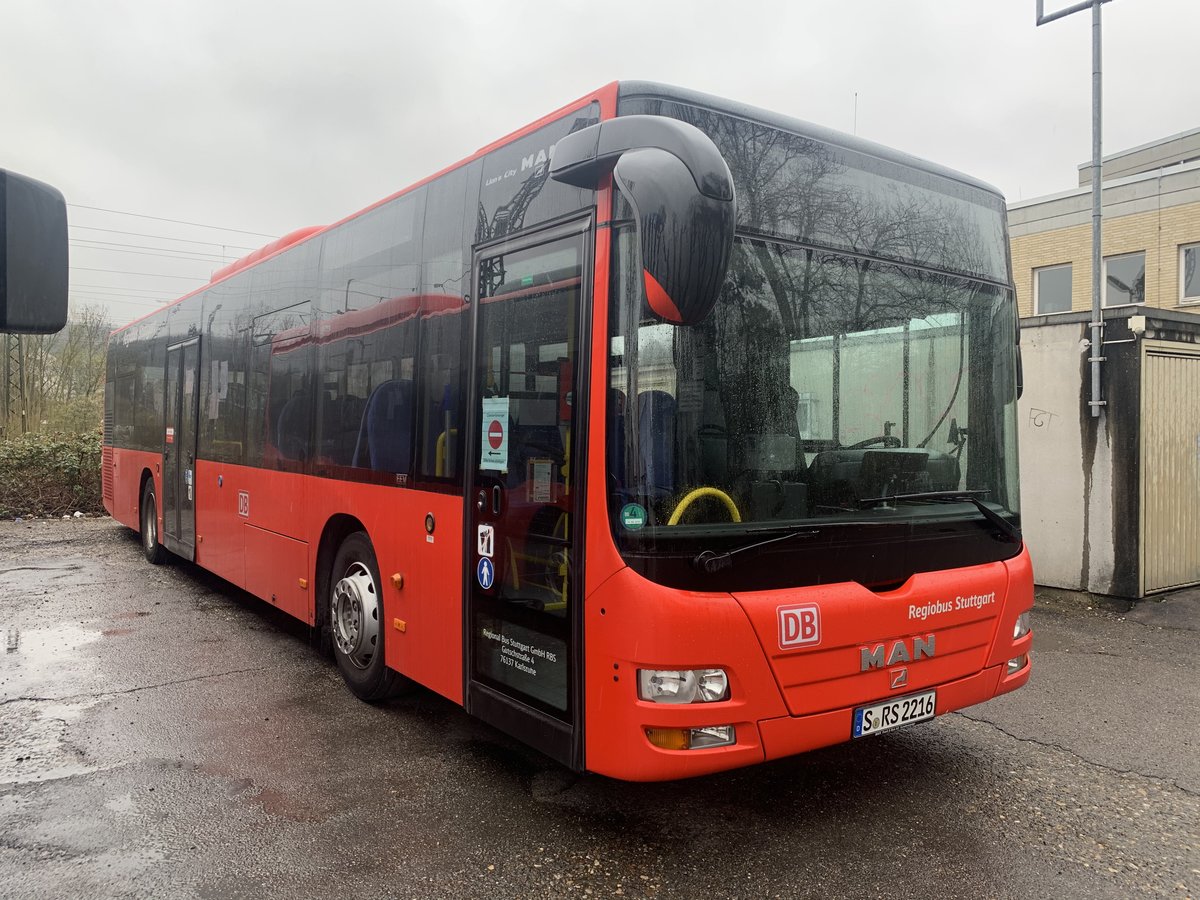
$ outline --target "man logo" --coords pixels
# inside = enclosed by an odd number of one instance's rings
[[[820,618],[819,607],[814,604],[808,605],[778,608],[779,634],[779,644],[782,649],[799,646],[820,644]]]
[[[866,672],[872,669],[880,669],[900,663],[909,663],[936,656],[936,634],[930,634],[923,637],[913,637],[910,643],[903,639],[893,641],[889,648],[886,644],[877,644],[874,648],[860,647],[860,671]]]
[[[908,686],[908,670],[906,666],[898,669],[892,670],[891,675],[891,689],[895,690]]]

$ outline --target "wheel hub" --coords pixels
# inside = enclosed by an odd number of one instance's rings
[[[369,570],[360,562],[355,562],[347,570],[345,574],[334,587],[331,606],[332,632],[334,644],[339,653],[358,669],[366,668],[373,657],[378,641],[380,616],[376,586]]]

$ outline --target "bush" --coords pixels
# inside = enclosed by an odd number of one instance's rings
[[[0,517],[39,515],[62,515],[80,511],[86,513],[104,513],[101,492],[101,436],[98,430],[84,435],[28,434],[0,443]]]

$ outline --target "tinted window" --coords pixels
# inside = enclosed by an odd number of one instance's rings
[[[469,319],[463,297],[469,291],[468,276],[471,264],[470,242],[477,218],[480,162],[448,173],[428,185],[430,209],[425,221],[419,370],[417,406],[417,439],[418,469],[423,479],[455,480],[461,468],[461,422],[463,349],[464,328]]]
[[[549,180],[549,165],[556,144],[564,136],[599,122],[599,105],[594,103],[577,112],[570,114],[522,139],[494,150],[485,159],[480,193],[479,216],[475,236],[475,243],[481,243],[592,205],[594,201],[594,192]]]
[[[1005,210],[1002,198],[969,184],[735,116],[672,101],[635,97],[621,100],[620,115],[649,114],[670,116],[697,126],[714,141],[730,167],[735,184],[739,230],[926,266],[946,271],[981,276],[1005,283],[1009,282]]]
[[[249,464],[298,471],[308,459],[311,451],[311,415],[313,400],[311,361],[310,304],[299,304],[294,307],[261,316],[254,320],[251,336],[250,365],[246,395],[247,446],[246,459]]]
[[[317,309],[322,319],[377,305],[395,297],[414,295],[418,290],[421,253],[422,224],[426,190],[419,189],[387,202],[352,219],[326,234],[321,263],[321,295]]]
[[[317,473],[348,478],[372,478],[371,473],[408,474],[411,462],[413,390],[426,188],[419,188],[352,219],[327,234],[321,268],[320,316],[313,333],[317,362],[315,464]]]

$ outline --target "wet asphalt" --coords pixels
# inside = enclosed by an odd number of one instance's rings
[[[1200,592],[1135,608],[1038,597],[1034,678],[1018,692],[910,729],[754,768],[686,782],[644,785],[571,774],[422,689],[382,707],[363,705],[346,692],[333,665],[309,646],[303,626],[189,564],[149,567],[133,534],[110,520],[0,522],[0,898],[740,897],[1195,897],[1200,886]]]

